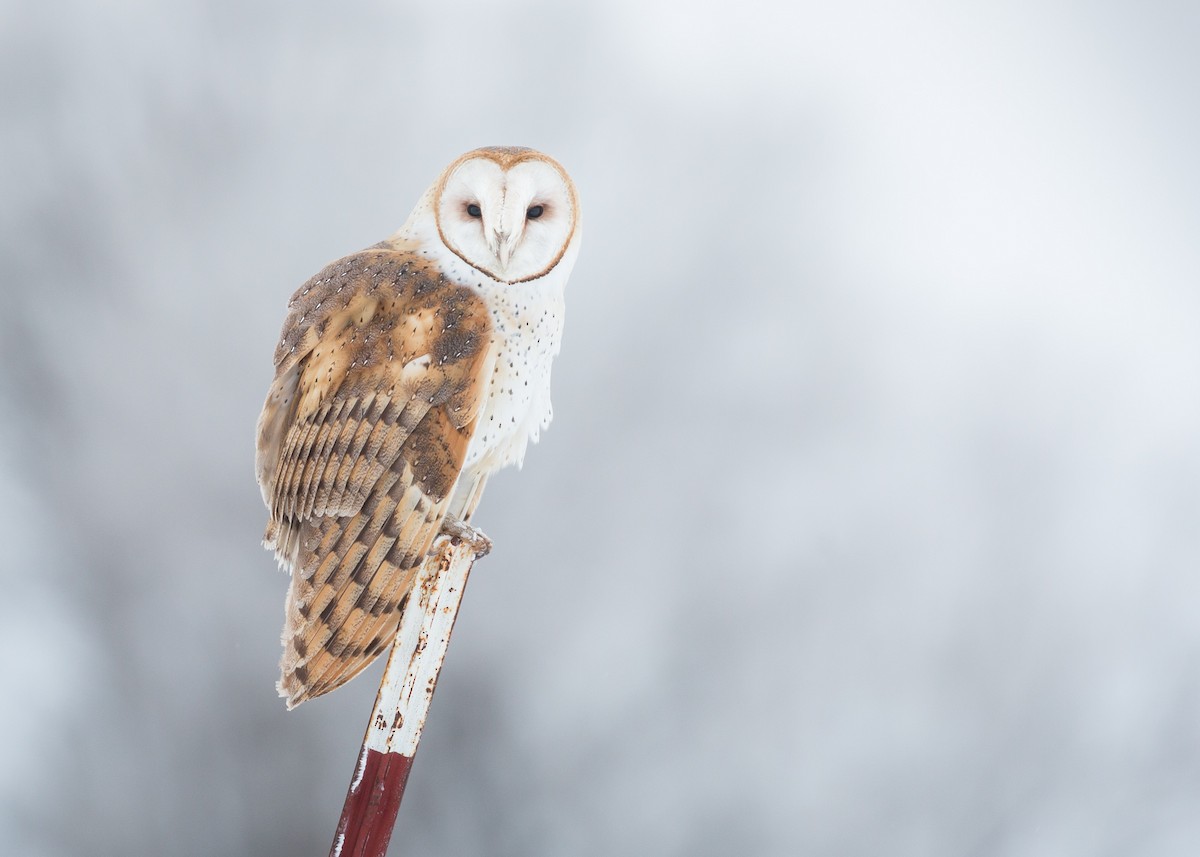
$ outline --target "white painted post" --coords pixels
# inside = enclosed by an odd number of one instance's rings
[[[329,857],[384,857],[452,631],[466,581],[477,554],[468,543],[441,537],[416,575],[386,667]]]

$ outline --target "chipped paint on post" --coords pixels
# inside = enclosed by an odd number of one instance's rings
[[[329,857],[384,857],[414,755],[417,748],[470,569],[476,556],[469,544],[440,539],[416,575],[387,664]]]
[[[415,579],[411,599],[415,604],[406,605],[393,651],[389,659],[364,744],[367,749],[410,756],[415,753],[425,721],[433,690],[445,656],[461,596],[474,555],[469,546],[459,544],[434,553]]]

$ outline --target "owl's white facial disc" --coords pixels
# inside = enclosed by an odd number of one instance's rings
[[[472,157],[463,161],[446,176],[436,203],[437,224],[443,240],[453,252],[473,267],[502,282],[515,283],[540,277],[554,267],[562,257],[574,231],[577,215],[570,185],[559,167],[548,160],[529,159],[519,161],[507,169],[488,157]]]

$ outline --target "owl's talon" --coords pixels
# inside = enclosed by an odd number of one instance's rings
[[[441,529],[442,533],[450,536],[454,539],[469,544],[478,559],[486,555],[492,550],[493,542],[480,530],[463,521],[447,517],[443,522]]]

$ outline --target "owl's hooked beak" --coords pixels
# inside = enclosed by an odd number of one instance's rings
[[[490,232],[488,239],[489,246],[493,253],[497,255],[502,268],[507,268],[517,237],[515,233],[495,229]]]

